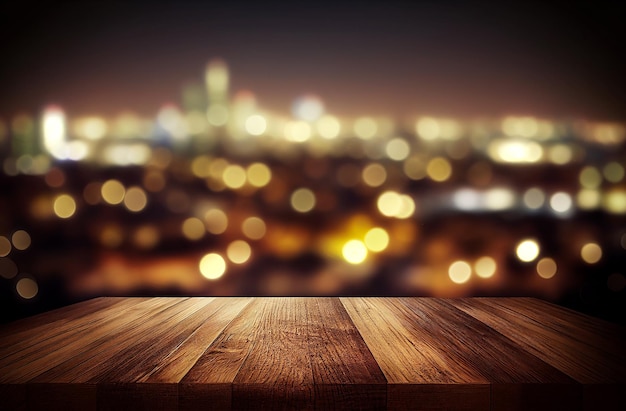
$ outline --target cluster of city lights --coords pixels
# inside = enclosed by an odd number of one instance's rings
[[[616,262],[626,257],[626,128],[623,124],[582,121],[555,121],[527,116],[469,120],[422,115],[400,121],[384,116],[342,117],[329,113],[320,97],[308,95],[295,99],[290,117],[263,110],[249,91],[229,96],[229,73],[224,61],[212,61],[207,68],[204,83],[185,88],[181,108],[167,103],[152,120],[126,112],[112,118],[97,116],[69,118],[60,106],[48,106],[38,118],[25,113],[0,123],[0,146],[3,180],[9,182],[12,197],[2,201],[9,217],[0,231],[0,275],[21,300],[29,300],[44,292],[46,277],[62,275],[69,293],[78,296],[108,292],[131,293],[136,289],[172,289],[185,293],[238,294],[334,294],[359,291],[375,294],[471,295],[476,292],[534,294],[555,299],[577,287],[572,271],[599,270],[605,275],[604,290],[617,295],[626,288],[626,272]],[[71,260],[83,245],[90,250],[90,263],[79,264]],[[50,257],[59,268],[47,270],[31,260]],[[170,274],[154,267],[150,261],[158,261],[161,267],[173,265]],[[58,239],[53,252],[49,249],[50,238]]]

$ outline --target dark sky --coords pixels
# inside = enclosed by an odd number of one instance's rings
[[[181,86],[187,82],[200,80],[207,60],[220,56],[230,64],[233,91],[246,88],[256,93],[260,106],[288,113],[291,100],[307,92],[321,96],[330,111],[340,114],[404,114],[423,113],[463,116],[523,114],[558,117],[581,117],[605,120],[626,120],[625,12],[616,2],[510,2],[325,2],[145,2],[126,4],[119,2],[39,2],[25,1],[4,2],[0,9],[0,116],[9,116],[21,111],[36,112],[47,103],[59,103],[71,114],[114,114],[126,109],[152,116],[165,101],[180,102]]]

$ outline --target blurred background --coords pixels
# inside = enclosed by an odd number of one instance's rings
[[[0,135],[0,319],[4,322],[97,296],[222,295],[533,296],[626,325],[626,117],[623,9],[615,2],[520,3],[412,2],[311,3],[304,6],[278,2],[151,2],[147,3],[24,1],[1,5]]]

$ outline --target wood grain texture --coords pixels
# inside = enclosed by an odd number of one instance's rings
[[[500,333],[528,352],[571,377],[582,385],[582,402],[584,409],[626,409],[626,397],[623,392],[626,387],[626,368],[624,364],[626,357],[624,330],[619,327],[539,300],[527,298],[474,298],[470,299],[449,300],[448,303],[467,313]]]
[[[247,297],[157,298],[104,298],[103,297],[0,326],[0,410],[80,410],[315,409],[480,410],[603,409],[626,410],[626,335],[623,328],[532,298],[473,298],[453,300],[426,298],[251,298]]]

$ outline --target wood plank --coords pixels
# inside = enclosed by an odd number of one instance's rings
[[[156,315],[179,302],[186,300],[186,298],[172,299],[132,298],[136,304],[127,309],[116,313],[109,312],[108,320],[104,323],[95,323],[91,321],[91,317],[84,317],[85,322],[92,325],[97,324],[96,328],[91,328],[90,332],[76,333],[73,339],[69,339],[66,344],[55,351],[51,351],[41,358],[43,362],[54,366],[30,380],[26,386],[28,407],[32,409],[46,409],[45,403],[49,402],[59,409],[67,409],[88,410],[98,408],[98,393],[101,389],[94,383],[78,378],[89,370],[90,360],[98,353],[103,351],[108,341],[116,334],[127,334],[127,330],[145,319]],[[115,355],[114,350],[106,355]]]
[[[252,336],[252,346],[233,382],[233,409],[263,409],[267,410],[286,409],[297,409],[302,410],[314,408],[314,380],[308,353],[306,309],[306,298],[261,298],[257,325]]]
[[[108,297],[101,297],[71,305],[11,322],[0,327],[0,359],[7,353],[6,349],[11,347],[13,350],[17,344],[24,348],[25,341],[34,335],[46,334],[63,324],[105,309],[124,300],[124,298]]]
[[[607,362],[618,362],[622,371],[626,370],[626,354],[623,343],[626,339],[626,328],[586,315],[534,298],[513,298],[505,299],[491,298],[489,302],[503,308],[508,308],[516,312],[521,318],[525,317],[550,329],[558,334],[587,345],[599,354],[604,351]]]
[[[626,402],[624,395],[626,372],[620,362],[614,361],[614,357],[609,358],[604,350],[597,348],[597,340],[602,334],[598,333],[591,344],[574,337],[576,322],[566,325],[559,320],[555,320],[547,313],[542,316],[536,311],[531,311],[513,301],[490,298],[449,300],[448,302],[491,327],[515,342],[515,344],[566,374],[584,385],[582,402],[585,409],[598,409],[599,404],[603,409],[626,409]],[[569,320],[578,321],[577,316],[572,316]],[[582,327],[581,336],[587,334]],[[588,324],[589,319],[585,318],[583,324]],[[616,339],[624,343],[623,339]]]
[[[477,298],[453,300],[409,297],[401,298],[264,298],[162,297],[158,298],[101,298],[33,317],[32,328],[24,319],[0,328],[0,409],[314,409],[514,409],[626,409],[625,329],[533,298]]]
[[[315,409],[340,409],[351,410],[382,409],[386,407],[386,379],[357,329],[340,301],[335,298],[308,298],[304,300],[307,312],[307,341],[315,388]]]
[[[215,299],[212,297],[200,297],[188,299],[164,311],[162,316],[158,320],[158,333],[150,332],[150,325],[141,333],[137,333],[132,344],[126,347],[105,363],[98,367],[98,374],[90,378],[89,382],[102,383],[131,383],[141,380],[161,364],[162,360],[168,356],[173,350],[193,333],[215,310],[209,304]],[[166,381],[170,383],[179,381]]]
[[[152,370],[144,376],[138,379],[139,382],[180,382],[190,369],[230,322],[253,300],[248,297],[223,297],[215,299],[211,304],[212,311],[203,324],[199,327],[184,341],[177,347]]]
[[[253,338],[261,324],[261,315],[266,300],[255,298],[241,310],[197,360],[181,381],[179,385],[179,410],[219,409],[232,409],[232,384],[243,362],[248,355],[254,342]]]
[[[45,371],[31,377],[29,383],[90,383],[88,377],[93,375],[101,365],[109,361],[124,347],[133,344],[133,338],[142,330],[146,330],[150,323],[156,326],[160,315],[169,308],[178,305],[188,298],[169,299],[153,298],[139,298],[137,303],[128,309],[114,314],[110,313],[105,322],[92,325],[88,332],[76,333],[73,339],[69,339],[54,351],[49,352],[41,359],[49,365]]]
[[[81,348],[84,341],[79,341],[74,337],[79,336],[86,339],[97,336],[103,327],[112,322],[112,318],[121,315],[143,301],[150,301],[147,299],[123,299],[106,310],[102,310],[67,322],[55,329],[49,329],[47,333],[32,332],[29,338],[25,339],[24,343],[13,347],[0,361],[0,383],[18,383],[25,382],[33,378],[69,358],[75,354],[76,350]]]
[[[550,410],[561,407],[572,410],[579,409],[582,397],[582,387],[569,377],[549,364],[520,348],[512,341],[478,320],[441,299],[427,298],[399,298],[396,302],[404,305],[410,310],[413,321],[418,321],[425,334],[431,339],[433,347],[448,353],[451,361],[465,363],[469,367],[477,370],[491,382],[491,410],[513,410],[517,409]]]
[[[0,359],[5,358],[9,354],[13,354],[17,352],[28,348],[35,344],[40,344],[45,343],[47,339],[72,330],[75,325],[81,323],[83,318],[92,315],[98,315],[98,313],[115,305],[127,306],[131,302],[124,302],[124,298],[108,298],[106,299],[98,299],[92,303],[91,301],[86,302],[84,311],[79,310],[80,306],[76,307],[72,306],[72,310],[69,314],[65,314],[65,311],[55,312],[54,316],[48,315],[51,313],[44,313],[40,316],[30,317],[33,321],[33,325],[29,326],[28,318],[17,321],[16,324],[11,323],[0,331]]]
[[[133,409],[173,409],[178,408],[178,385],[179,379],[156,383],[152,382],[148,383],[140,381],[147,379],[152,371],[160,369],[164,366],[171,354],[175,352],[192,334],[213,317],[217,309],[223,308],[223,303],[212,298],[194,298],[189,300],[188,308],[162,321],[159,326],[161,332],[157,334],[152,334],[144,338],[136,339],[134,344],[118,354],[118,358],[124,360],[120,362],[114,361],[107,364],[93,380],[98,379],[98,408],[115,410],[121,409],[128,404],[128,398],[132,398]],[[245,304],[247,299],[241,299]]]
[[[409,309],[394,299],[382,298],[348,298],[342,297],[341,301],[382,370],[389,384],[387,403],[388,409],[413,409],[436,410],[449,408],[462,410],[489,409],[490,393],[489,380],[475,369],[461,361],[454,361],[445,349],[438,348],[439,344],[426,334],[420,322],[415,320]]]

